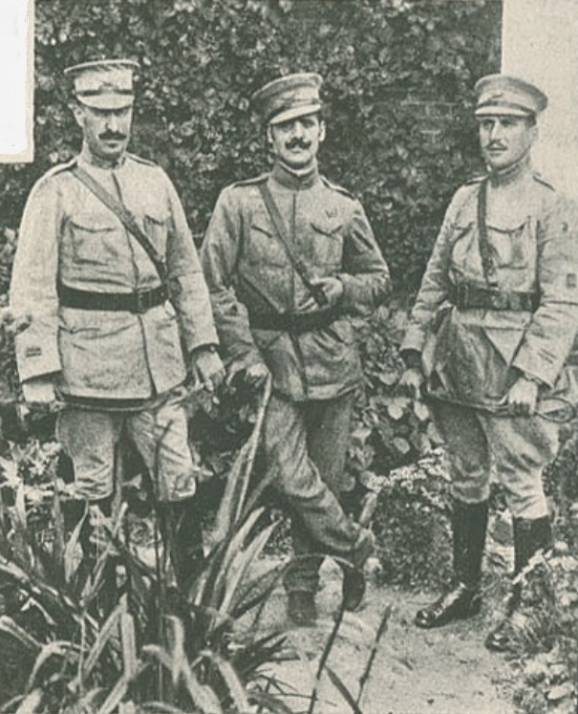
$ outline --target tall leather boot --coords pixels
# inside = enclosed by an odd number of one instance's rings
[[[161,517],[161,530],[168,546],[170,556],[179,589],[184,593],[188,592],[195,579],[202,570],[204,562],[203,539],[201,517],[194,498],[190,498],[182,501],[158,504]]]
[[[518,575],[527,565],[532,557],[540,551],[547,551],[552,545],[552,534],[550,520],[548,516],[536,519],[513,518],[513,525],[515,559],[514,570],[514,576]],[[520,605],[522,590],[522,582],[517,582],[512,585],[506,608],[506,615],[488,635],[485,643],[487,648],[493,651],[501,652],[508,651],[512,647],[513,632],[512,617]]]
[[[454,499],[452,519],[454,586],[431,604],[416,613],[415,623],[419,628],[432,628],[442,626],[454,620],[472,617],[480,611],[482,599],[480,592],[481,568],[488,522],[488,501],[471,504]]]

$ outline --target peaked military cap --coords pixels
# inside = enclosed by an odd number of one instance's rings
[[[295,73],[272,81],[254,93],[251,99],[253,107],[268,124],[276,124],[320,111],[321,107],[320,90],[323,81],[321,75],[314,73]]]
[[[134,71],[139,65],[135,61],[123,59],[113,59],[87,62],[69,67],[64,70],[65,75],[71,77],[74,83],[74,90],[77,98],[81,103],[91,107],[103,109],[119,109],[131,106],[134,101],[133,78]]]
[[[474,87],[477,94],[477,103],[475,112],[476,118],[490,115],[504,115],[525,117],[535,116],[546,108],[548,101],[547,96],[536,86],[517,77],[503,74],[492,74],[481,78]]]

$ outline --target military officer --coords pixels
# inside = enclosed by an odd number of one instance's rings
[[[298,624],[312,624],[316,617],[315,594],[321,557],[302,557],[311,553],[339,555],[361,568],[372,547],[372,533],[346,517],[337,496],[347,486],[343,472],[355,392],[362,378],[350,317],[368,314],[385,299],[389,281],[388,272],[362,207],[350,193],[319,175],[316,156],[325,136],[320,97],[321,76],[311,73],[288,75],[271,82],[255,93],[251,101],[263,120],[274,161],[271,173],[231,185],[220,194],[202,246],[202,262],[210,293],[229,378],[241,373],[251,383],[260,384],[270,373],[274,391],[266,416],[262,446],[270,476],[291,507],[294,549],[301,557],[286,575],[289,616]],[[362,600],[364,583],[360,570],[344,569],[344,607],[354,610]]]
[[[208,292],[180,200],[171,181],[158,165],[128,153],[134,100],[133,75],[137,63],[125,59],[82,63],[65,71],[74,82],[74,115],[83,135],[82,152],[73,160],[50,170],[33,187],[23,214],[9,297],[15,314],[32,314],[32,324],[16,338],[17,363],[25,400],[32,404],[52,402],[57,394],[66,403],[57,424],[57,435],[74,466],[77,499],[107,512],[113,485],[115,448],[122,433],[133,441],[153,477],[156,497],[166,521],[176,575],[182,584],[191,576],[192,554],[199,554],[200,525],[189,514],[195,487],[195,472],[188,444],[183,385],[189,369],[197,383],[212,389],[225,373],[215,347],[218,343]]]
[[[429,628],[474,615],[481,609],[480,576],[488,516],[490,465],[493,460],[513,518],[516,574],[520,573],[533,554],[548,547],[551,540],[550,520],[541,480],[544,467],[553,460],[557,450],[558,426],[540,411],[550,397],[567,395],[571,378],[565,366],[578,325],[578,246],[572,209],[551,186],[531,169],[531,150],[537,135],[537,116],[547,105],[547,97],[535,86],[518,78],[500,74],[483,77],[476,85],[479,140],[489,175],[463,185],[452,198],[425,273],[401,350],[408,366],[401,383],[416,392],[425,379],[433,417],[447,446],[452,481],[455,584],[439,600],[417,612],[416,625]],[[511,645],[512,623],[511,616],[519,601],[520,588],[513,588],[507,616],[485,640],[489,649],[504,650]]]

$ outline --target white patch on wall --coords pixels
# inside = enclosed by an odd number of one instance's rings
[[[507,73],[514,74],[537,84],[549,96],[549,105],[540,120],[540,140],[534,151],[535,167],[558,188],[573,197],[578,199],[578,0],[504,0],[502,51],[502,70]]]
[[[34,0],[0,0],[0,163],[28,162],[33,160],[33,109],[34,9]]]

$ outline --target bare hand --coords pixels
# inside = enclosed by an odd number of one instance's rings
[[[219,356],[213,349],[202,347],[194,351],[191,357],[192,362],[191,367],[192,374],[195,385],[204,388],[207,392],[212,393],[220,386],[224,379],[225,373],[223,364]]]
[[[311,283],[316,286],[320,286],[328,302],[328,307],[333,307],[337,305],[343,296],[344,290],[343,283],[338,278],[332,277],[326,277],[324,278],[315,278],[311,280]]]
[[[53,403],[56,399],[56,391],[53,378],[44,376],[30,379],[22,383],[23,396],[27,404],[31,405],[45,405]]]
[[[262,386],[270,375],[270,373],[266,365],[262,362],[258,362],[248,367],[245,371],[245,379],[248,385],[256,389]]]
[[[32,321],[32,317],[30,313],[18,313],[11,307],[0,308],[0,323],[9,334],[18,334],[27,328]]]
[[[535,413],[538,399],[539,386],[533,381],[521,375],[510,389],[507,396],[507,403],[512,409],[514,413],[519,415],[530,416]]]
[[[415,399],[421,398],[421,390],[425,380],[424,375],[421,369],[414,367],[405,370],[402,375],[398,383],[399,388],[407,392]]]

